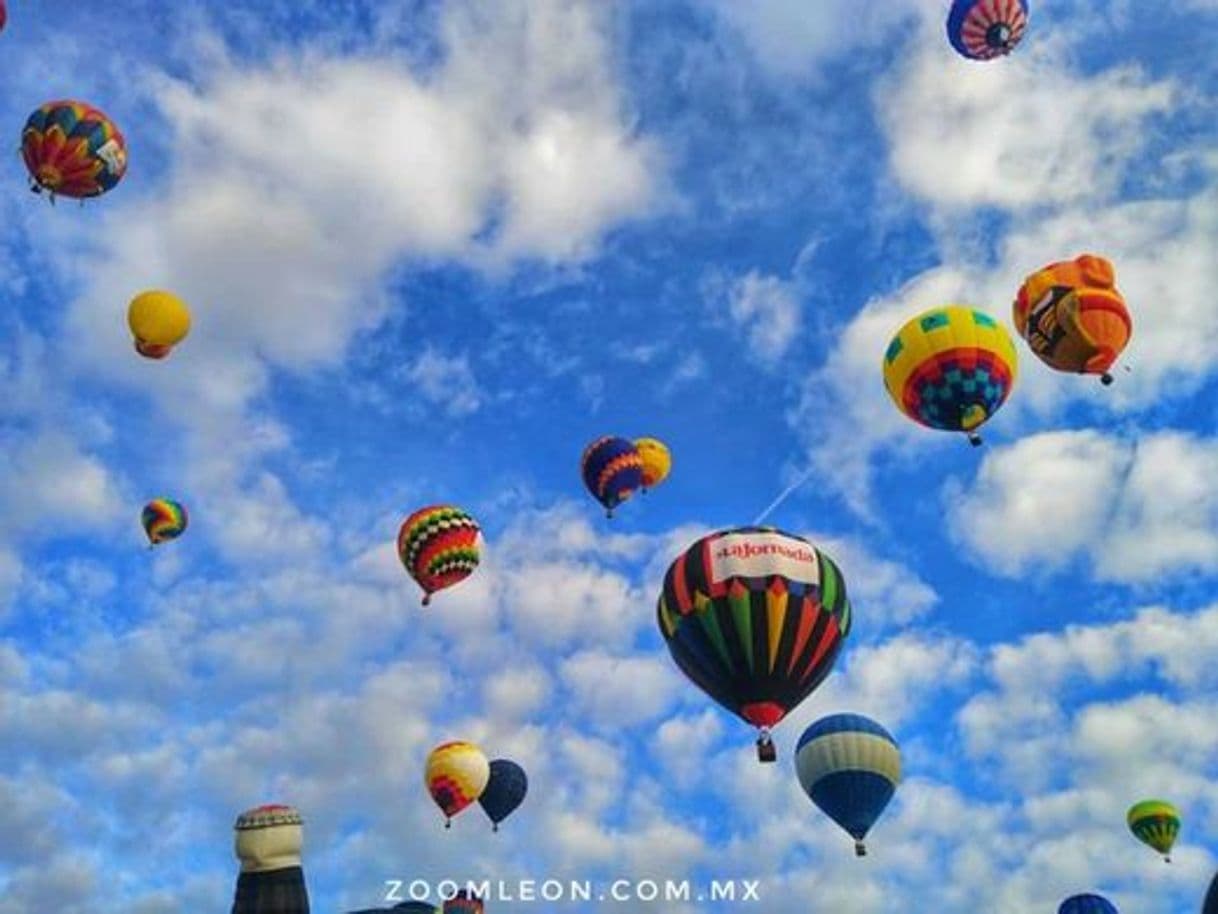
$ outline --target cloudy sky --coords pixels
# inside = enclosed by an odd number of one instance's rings
[[[1127,913],[1194,912],[1218,860],[1218,409],[1218,57],[1214,0],[1033,0],[1031,31],[1011,59],[972,65],[950,51],[941,0],[670,0],[335,0],[12,1],[0,46],[0,117],[15,145],[25,117],[49,98],[84,98],[113,116],[128,137],[131,169],[115,192],[81,207],[31,196],[19,156],[0,169],[0,913],[227,911],[235,875],[231,826],[238,811],[266,801],[294,803],[306,816],[306,873],[317,912],[375,905],[390,878],[757,879],[766,911],[1051,914],[1064,895],[1099,890]],[[749,523],[802,473],[811,476],[769,519],[822,545],[844,569],[856,623],[833,676],[778,729],[779,765],[758,766],[749,730],[680,677],[654,625],[659,578],[674,556],[705,530]],[[889,403],[878,372],[885,341],[904,319],[933,303],[968,302],[1009,322],[1011,298],[1028,271],[1087,250],[1112,258],[1137,329],[1115,386],[1048,371],[1020,343],[1021,377],[981,448],[908,424]],[[901,742],[907,776],[862,859],[797,787],[791,748],[812,719],[846,709],[877,717]],[[466,738],[530,771],[530,799],[496,836],[475,807],[446,833],[420,776],[429,748]],[[392,545],[404,515],[437,500],[459,503],[481,520],[487,545],[478,575],[422,609]],[[580,486],[577,462],[585,442],[604,433],[665,438],[676,456],[672,480],[608,521]],[[193,334],[165,363],[136,358],[123,319],[130,296],[152,286],[176,290],[195,310]],[[1146,795],[1176,801],[1187,820],[1171,867],[1126,833],[1124,810]],[[137,522],[141,504],[153,496],[178,497],[192,512],[188,536],[149,555]]]

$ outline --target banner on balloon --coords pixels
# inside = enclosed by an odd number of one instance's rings
[[[808,544],[779,533],[759,533],[726,534],[714,543],[710,566],[712,583],[718,583],[732,577],[765,577],[777,574],[802,583],[818,585],[820,581],[819,568],[815,552]]]

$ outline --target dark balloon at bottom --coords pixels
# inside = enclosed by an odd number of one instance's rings
[[[1202,914],[1218,914],[1218,873],[1216,873],[1212,880],[1203,905]]]
[[[437,910],[435,906],[421,902],[412,902],[403,902],[387,908],[371,908],[348,912],[346,914],[385,914],[385,912],[399,912],[399,914],[436,914]]]
[[[499,823],[519,807],[525,798],[528,789],[527,776],[522,767],[513,761],[505,759],[495,759],[490,762],[490,776],[487,786],[479,798],[479,803],[493,823],[494,830],[498,831]]]

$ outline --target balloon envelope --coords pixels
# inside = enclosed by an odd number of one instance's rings
[[[891,734],[877,722],[859,714],[834,714],[811,724],[800,738],[796,752],[795,763],[800,784],[813,803],[855,839],[857,853],[864,853],[863,840],[892,798],[901,776],[900,749]]]
[[[184,506],[177,501],[162,498],[151,501],[142,509],[141,524],[152,546],[178,538],[188,527],[188,515]]]
[[[515,762],[505,759],[497,759],[490,762],[490,776],[486,787],[479,799],[480,804],[495,826],[519,807],[527,794],[528,785],[527,776],[523,768]]]
[[[1181,825],[1180,813],[1173,805],[1164,801],[1151,799],[1137,803],[1128,810],[1127,823],[1132,833],[1142,842],[1167,857],[1170,853],[1178,835]]]
[[[643,488],[650,488],[663,482],[670,473],[672,464],[670,451],[664,443],[654,438],[644,437],[634,442],[642,462],[642,480],[641,484]]]
[[[86,198],[100,195],[112,189],[124,176],[127,166],[126,141],[116,125],[101,111],[83,102],[71,100],[47,102],[31,114],[22,133],[22,152],[34,189],[74,198]]]
[[[813,691],[829,673],[851,626],[851,610],[842,573],[827,555],[806,540],[770,527],[744,527],[719,531],[697,541],[672,563],[666,574],[657,607],[657,623],[673,657],[686,676],[722,706],[758,728],[771,728]]]
[[[476,520],[462,509],[451,505],[434,505],[420,509],[408,517],[400,527],[397,539],[398,556],[403,565],[424,591],[423,604],[428,604],[433,593],[453,586],[471,575],[481,561],[478,540],[480,528]]]
[[[1112,380],[1108,372],[1132,337],[1132,320],[1124,298],[1116,289],[1114,269],[1108,260],[1093,254],[1084,254],[1074,260],[1053,263],[1028,276],[1018,291],[1013,307],[1013,316],[1016,329],[1041,361],[1058,371],[1100,375],[1106,384]]]
[[[191,316],[188,306],[181,299],[171,293],[158,290],[150,290],[135,296],[130,303],[128,310],[128,324],[135,341],[137,351],[146,357],[154,359],[162,358],[190,332]]]
[[[1101,896],[1093,894],[1081,894],[1072,896],[1061,903],[1058,910],[1058,914],[1119,914],[1118,909],[1109,901]]]
[[[581,474],[587,490],[611,513],[616,506],[630,497],[634,491],[642,486],[643,476],[643,461],[634,443],[626,439],[609,436],[600,438],[588,445],[581,457]]]
[[[1017,356],[1011,336],[994,318],[976,309],[954,305],[927,310],[908,321],[891,340],[883,359],[884,384],[892,400],[904,415],[923,426],[941,430],[973,432],[991,417],[1007,399],[1017,375]]]
[[[947,33],[953,48],[964,57],[976,60],[987,60],[1010,53],[1022,38],[1027,27],[1029,9],[1027,0],[954,0],[947,21]]]
[[[434,801],[449,819],[459,813],[480,797],[488,783],[490,772],[488,761],[480,749],[472,743],[461,741],[452,741],[436,747],[428,756],[425,772],[425,784]]]

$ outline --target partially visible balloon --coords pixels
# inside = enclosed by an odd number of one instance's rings
[[[828,676],[851,628],[851,610],[842,573],[828,556],[806,540],[770,527],[747,527],[720,531],[696,541],[669,566],[657,606],[657,622],[673,659],[690,680],[717,703],[759,729],[758,756],[762,762],[774,762],[776,754],[769,732]]]
[[[47,102],[29,116],[22,135],[22,154],[31,178],[31,188],[36,192],[46,189],[50,194],[82,199],[101,195],[116,186],[125,174],[127,167],[126,141],[117,127],[104,113],[83,102],[70,100]]]
[[[310,914],[309,900],[302,862],[303,824],[299,812],[291,806],[272,804],[249,810],[239,816],[235,824],[235,852],[241,864],[231,914]]]
[[[1143,843],[1154,849],[1164,856],[1165,861],[1170,862],[1170,853],[1178,835],[1181,825],[1179,810],[1173,805],[1165,801],[1152,799],[1140,802],[1132,806],[1127,813],[1127,823],[1132,833]]]
[[[908,320],[891,340],[883,358],[883,376],[886,389],[897,408],[915,422],[934,429],[965,432],[974,446],[982,442],[976,430],[1002,406],[1014,385],[1017,372],[1017,356],[1012,339],[1002,325],[983,312],[967,307],[953,305],[931,309]]]
[[[1132,337],[1132,320],[1123,296],[1116,290],[1114,268],[1107,259],[1091,254],[1083,254],[1074,260],[1051,264],[1028,276],[1017,293],[1013,308],[1016,329],[1041,361],[1059,371],[1099,375],[1105,386],[1113,381],[1109,371]]]
[[[489,763],[482,751],[472,743],[461,741],[451,741],[434,748],[427,758],[425,773],[425,784],[434,801],[446,816],[446,828],[451,826],[451,818],[461,812],[480,797],[487,785],[490,775]]]
[[[483,901],[475,894],[463,889],[457,892],[454,898],[445,901],[443,905],[443,914],[483,914],[484,908]]]
[[[976,60],[986,60],[1009,54],[1023,37],[1028,21],[1028,0],[954,0],[947,21],[947,34],[954,49],[964,57]]]
[[[581,457],[581,475],[588,490],[606,509],[607,516],[612,517],[614,508],[627,499],[643,485],[643,461],[634,443],[624,438],[608,436],[598,439],[587,446]]]
[[[158,290],[150,290],[135,296],[128,306],[128,325],[133,336],[137,352],[150,359],[162,359],[187,336],[191,327],[191,315],[186,303],[171,293]]]
[[[2,31],[6,25],[7,21],[7,13],[5,0],[0,0],[0,31]]]
[[[432,905],[421,902],[408,901],[399,903],[389,908],[372,908],[346,912],[346,914],[390,914],[390,912],[398,912],[398,914],[438,914],[440,909]]]
[[[499,823],[519,807],[525,798],[528,787],[527,775],[521,766],[509,759],[495,759],[490,762],[490,775],[488,783],[479,799],[479,803],[493,823],[493,831],[498,831]]]
[[[635,445],[642,461],[642,487],[644,491],[664,481],[670,473],[672,463],[670,451],[664,443],[655,438],[645,437],[636,440]]]
[[[806,729],[797,746],[795,762],[799,781],[809,799],[855,839],[855,849],[858,856],[866,855],[864,839],[891,799],[901,778],[901,758],[897,742],[884,727],[871,719],[857,714],[835,714],[815,722]]]
[[[1119,914],[1118,909],[1109,901],[1101,896],[1093,894],[1080,894],[1068,898],[1059,905],[1058,914]]]
[[[424,591],[422,602],[425,606],[429,604],[433,593],[453,586],[471,575],[481,561],[477,542],[481,528],[473,517],[458,507],[450,505],[432,505],[418,510],[408,517],[400,527],[397,539],[398,555],[403,565]]]
[[[1201,914],[1218,914],[1218,873],[1216,873],[1211,882],[1204,901]]]
[[[155,499],[144,506],[141,517],[141,524],[152,547],[177,538],[185,531],[188,525],[188,517],[185,507],[178,502],[170,499]]]

